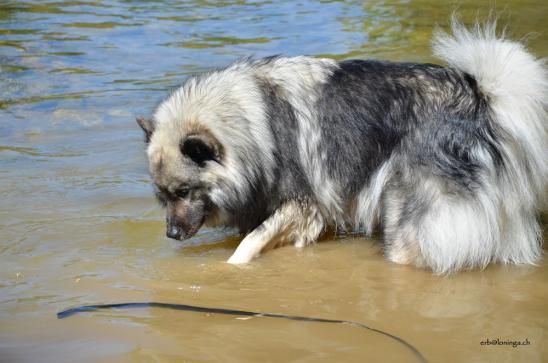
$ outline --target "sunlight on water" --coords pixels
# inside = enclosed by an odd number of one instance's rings
[[[217,362],[268,361],[318,362],[411,361],[414,357],[401,346],[381,336],[347,327],[252,318],[244,321],[231,317],[156,310],[104,311],[57,321],[54,314],[64,308],[84,304],[151,300],[356,320],[400,336],[419,348],[431,361],[541,362],[548,360],[547,342],[548,312],[548,263],[544,261],[538,268],[499,266],[446,278],[433,277],[429,272],[386,263],[376,241],[350,237],[326,241],[305,250],[285,248],[270,252],[249,266],[240,269],[223,263],[240,240],[229,231],[205,229],[189,242],[177,243],[164,238],[163,213],[152,198],[141,133],[134,121],[135,115],[149,115],[160,100],[189,76],[228,64],[242,57],[303,54],[343,59],[354,57],[434,62],[429,49],[430,36],[436,27],[446,28],[450,13],[456,7],[466,23],[471,24],[479,13],[485,15],[494,2],[405,0],[395,1],[33,1],[0,1],[0,287],[0,362],[148,361],[208,361]],[[525,38],[532,51],[543,58],[548,54],[548,3],[542,0],[496,1],[496,7],[512,38]],[[480,341],[487,339],[531,340],[530,347],[481,347]]]

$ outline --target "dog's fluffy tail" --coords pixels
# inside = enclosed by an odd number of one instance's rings
[[[527,51],[522,43],[505,39],[504,35],[496,37],[496,21],[489,22],[484,25],[477,23],[469,30],[453,16],[451,24],[452,35],[440,31],[436,33],[433,39],[433,51],[435,56],[447,62],[450,66],[473,76],[478,83],[480,89],[488,100],[494,115],[493,119],[511,140],[513,152],[523,153],[517,162],[526,163],[527,175],[511,175],[517,178],[528,178],[531,202],[537,202],[543,198],[548,177],[548,136],[546,107],[548,103],[548,77],[544,59],[537,59]]]
[[[495,216],[492,231],[492,245],[495,261],[519,263],[536,263],[542,252],[540,245],[542,238],[541,229],[535,217],[539,209],[546,206],[545,192],[548,175],[548,137],[546,108],[548,103],[548,80],[544,60],[536,58],[528,52],[522,43],[512,41],[496,35],[496,22],[491,22],[484,25],[476,24],[471,30],[467,29],[453,17],[452,22],[452,35],[440,32],[435,35],[433,41],[434,54],[453,67],[474,77],[481,92],[489,104],[491,116],[490,120],[495,126],[497,135],[496,140],[504,160],[504,166],[488,174],[488,186],[482,195],[490,195],[482,204],[486,215]]]

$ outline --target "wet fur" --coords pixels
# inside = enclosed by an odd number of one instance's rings
[[[369,60],[336,61],[304,57],[286,58],[278,57],[238,62],[227,68],[190,79],[159,106],[150,124],[142,126],[147,136],[151,173],[157,187],[167,191],[164,200],[181,187],[191,189],[189,196],[172,202],[205,208],[203,219],[207,225],[235,227],[247,235],[230,259],[230,263],[247,263],[265,249],[286,244],[302,247],[316,241],[327,228],[357,230],[369,234],[376,228],[382,229],[386,257],[393,262],[429,267],[436,273],[447,273],[465,268],[484,267],[491,262],[534,264],[541,256],[541,235],[537,217],[546,190],[547,168],[546,92],[548,84],[544,63],[533,58],[520,43],[496,37],[494,23],[468,31],[454,20],[453,35],[438,33],[433,41],[434,53],[449,64],[449,68],[431,64],[398,63]],[[216,158],[205,159],[200,166],[180,149],[183,142],[194,135],[206,135],[205,148],[222,150]],[[196,216],[180,215],[181,223]]]

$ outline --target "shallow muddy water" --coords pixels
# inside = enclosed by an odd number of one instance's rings
[[[548,362],[548,261],[536,267],[497,266],[444,278],[433,276],[430,272],[388,263],[383,259],[378,241],[354,237],[331,239],[301,251],[290,247],[272,251],[245,267],[224,264],[240,239],[227,231],[204,229],[194,239],[181,243],[164,238],[163,213],[152,197],[141,134],[133,119],[137,115],[148,115],[163,97],[190,75],[248,56],[311,54],[336,58],[367,57],[433,62],[427,45],[434,26],[445,27],[455,3],[448,1],[293,2],[245,1],[65,1],[0,1],[0,362],[224,362],[271,361],[310,362],[417,361],[404,346],[379,334],[350,326],[277,320],[263,317],[244,319],[228,316],[149,309],[92,312],[57,321],[57,311],[83,304],[146,301],[170,302],[360,321],[398,336],[416,346],[431,362]],[[496,1],[510,36],[527,37],[530,48],[539,56],[548,56],[548,4],[545,0]],[[479,9],[484,15],[493,2],[468,1],[457,6],[465,21],[471,23]],[[529,341],[529,346],[482,346],[485,339]]]

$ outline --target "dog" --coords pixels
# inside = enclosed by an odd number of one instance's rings
[[[536,264],[542,254],[542,236],[537,214],[544,203],[548,170],[546,111],[548,81],[544,63],[530,54],[522,44],[496,35],[495,21],[468,29],[453,18],[452,35],[439,31],[433,37],[433,53],[449,66],[368,60],[337,61],[303,56],[240,60],[228,67],[191,78],[159,105],[152,117],[136,119],[144,131],[150,170],[158,200],[167,208],[167,237],[179,240],[190,238],[204,225],[234,227],[246,235],[228,261],[232,264],[247,263],[267,249],[290,244],[300,248],[312,244],[328,230],[353,231],[369,235],[378,229],[381,233],[386,258],[392,262],[431,269],[435,274],[446,274],[465,269],[483,268],[490,263]]]

